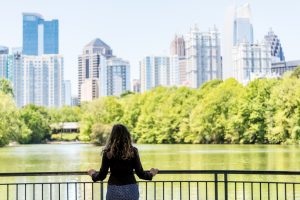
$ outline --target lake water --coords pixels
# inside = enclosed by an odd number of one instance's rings
[[[300,170],[300,146],[257,145],[137,145],[144,168],[147,169],[154,167],[165,170],[170,169],[175,169],[182,170],[187,169],[202,170],[221,170],[225,169],[232,170]],[[100,154],[102,147],[98,147],[88,144],[48,144],[46,145],[25,145],[10,147],[0,148],[0,172],[25,172],[48,171],[83,171],[89,168],[99,169],[101,158]]]
[[[300,146],[258,145],[137,145],[144,168],[149,169],[153,167],[163,170],[244,170],[281,170],[300,171]],[[48,144],[46,145],[25,145],[10,147],[0,148],[0,172],[25,172],[80,171],[85,171],[90,168],[99,169],[101,158],[100,154],[102,147],[97,147],[90,144]],[[32,177],[0,178],[0,182],[19,182],[58,181],[53,177]],[[176,179],[177,176],[169,177],[158,175],[156,180],[171,179]],[[195,179],[196,176],[181,176],[180,179]],[[81,178],[74,178],[71,180],[84,180]],[[59,178],[59,181],[64,181],[66,178]],[[88,181],[88,176],[83,179]]]

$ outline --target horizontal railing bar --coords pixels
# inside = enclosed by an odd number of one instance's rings
[[[251,175],[300,175],[300,171],[265,171],[245,170],[160,170],[158,174],[169,174],[173,175],[180,174],[226,174],[230,175],[230,174]],[[72,176],[76,176],[87,175],[87,172],[81,171],[73,171],[71,172],[10,172],[0,173],[0,177],[4,177],[23,176]]]
[[[59,184],[64,185],[71,184],[69,185],[76,184],[105,184],[109,183],[107,181],[101,182],[97,182],[95,183],[90,181],[88,182],[33,182],[12,183],[0,183],[0,186],[9,185],[51,185],[55,185]],[[247,183],[260,184],[258,183],[265,184],[286,184],[290,185],[294,184],[296,185],[300,185],[300,182],[279,182],[255,181],[227,181],[227,183]],[[189,181],[183,180],[185,181],[175,180],[177,181],[172,180],[172,181],[167,180],[165,181],[152,181],[150,182],[161,183],[214,183],[214,181],[201,180],[197,181],[193,180]],[[150,181],[136,181],[139,183],[143,183],[148,182]],[[222,180],[218,180],[218,183],[224,183],[224,181]]]
[[[90,181],[86,182],[82,182],[83,181],[79,182],[31,182],[13,183],[0,183],[0,186],[7,185],[42,185],[42,184],[47,185],[55,185],[59,184],[63,185],[70,184],[70,185],[75,184],[106,184],[109,182],[105,181],[101,182],[97,182],[95,183]],[[171,180],[173,181],[152,181],[150,182],[161,183],[198,183],[214,183],[214,181],[178,181],[180,180],[175,181]],[[150,181],[137,181],[137,183],[145,183]],[[224,181],[219,181],[220,183]]]

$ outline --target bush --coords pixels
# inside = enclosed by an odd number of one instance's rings
[[[62,134],[52,134],[51,136],[51,140],[58,141],[74,141],[79,140],[79,134],[77,133],[64,133]]]
[[[78,139],[83,142],[89,142],[90,141],[90,137],[86,135],[79,135]]]

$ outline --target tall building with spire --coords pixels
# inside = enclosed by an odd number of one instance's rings
[[[97,38],[87,44],[84,48],[82,54],[78,56],[78,95],[80,103],[82,100],[87,101],[94,99],[99,97],[99,90],[100,88],[99,83],[100,71],[101,65],[106,65],[106,59],[112,57],[112,49],[105,43],[101,39]],[[81,91],[84,90],[84,93]],[[84,94],[84,96],[81,95]]]
[[[234,46],[242,42],[247,42],[251,44],[254,42],[253,31],[253,26],[251,20],[251,11],[250,4],[248,3],[245,4],[237,8],[235,12],[234,27],[233,44]]]
[[[246,43],[252,44],[254,40],[253,29],[253,25],[251,20],[252,16],[250,4],[247,3],[239,7],[233,6],[227,8],[224,35],[222,43],[222,47],[223,65],[223,79],[234,77],[234,70],[232,57],[233,51],[234,46],[238,45],[239,43],[243,43],[248,42]]]
[[[268,33],[264,38],[265,40],[269,45],[271,49],[272,62],[281,62],[285,61],[285,58],[282,46],[280,41],[278,37],[271,28]]]

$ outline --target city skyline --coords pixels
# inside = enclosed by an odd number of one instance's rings
[[[176,2],[172,1],[160,2],[156,1],[146,2],[131,1],[129,3],[113,1],[109,2],[99,1],[92,1],[88,4],[75,2],[72,9],[65,10],[69,3],[54,1],[41,3],[36,1],[18,2],[18,7],[15,6],[16,1],[5,2],[2,6],[4,11],[0,15],[1,19],[6,19],[0,21],[1,27],[5,27],[5,31],[0,31],[0,45],[6,46],[10,48],[22,46],[22,12],[37,12],[43,15],[47,19],[58,19],[60,22],[59,26],[60,30],[60,52],[65,58],[65,80],[72,80],[72,94],[77,93],[77,57],[81,54],[82,46],[92,39],[98,37],[112,46],[117,55],[130,61],[131,67],[131,79],[139,78],[138,61],[144,56],[149,54],[158,55],[156,54],[169,55],[169,43],[175,34],[185,35],[193,24],[197,23],[201,31],[205,31],[209,27],[216,25],[220,29],[221,37],[223,37],[225,24],[224,19],[227,8],[235,4],[239,6],[247,2],[251,3],[252,13],[252,21],[254,28],[254,41],[262,40],[271,26],[280,39],[285,53],[286,60],[297,60],[299,57],[297,51],[300,41],[296,39],[300,31],[295,25],[293,30],[288,22],[292,23],[298,21],[298,17],[283,14],[289,9],[289,13],[296,12],[298,2],[289,1],[276,3],[269,1],[262,2],[257,0],[241,1],[230,1],[224,2],[214,1],[209,2],[203,1],[192,1]],[[150,12],[145,11],[155,9],[156,17]],[[81,15],[77,15],[80,8],[84,11]],[[118,13],[114,16],[109,15],[110,12]],[[87,20],[91,23],[82,23]],[[180,15],[176,14],[180,11],[182,11]],[[139,19],[135,18],[140,15]]]

